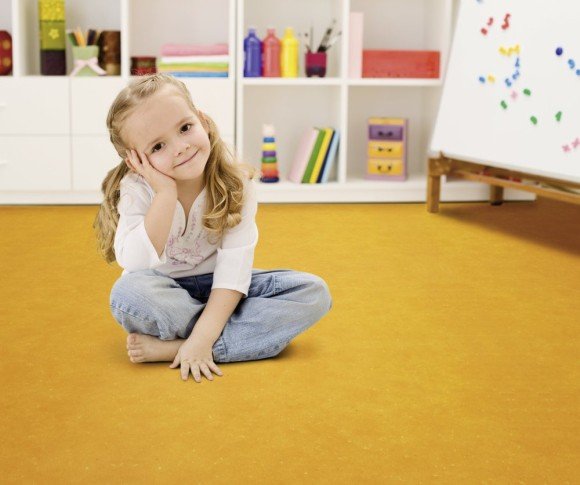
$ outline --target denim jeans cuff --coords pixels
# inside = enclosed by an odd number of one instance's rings
[[[213,352],[212,350],[214,361],[218,362],[222,362],[226,361],[226,355],[227,357],[226,349],[225,345],[223,341],[223,338],[220,336],[213,346]]]

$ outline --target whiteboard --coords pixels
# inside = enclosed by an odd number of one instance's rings
[[[461,0],[451,52],[437,119],[430,143],[430,156],[440,154],[452,158],[580,183],[580,0]]]

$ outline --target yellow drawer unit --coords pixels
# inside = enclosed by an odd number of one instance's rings
[[[368,159],[368,170],[369,174],[376,175],[394,175],[398,176],[403,175],[404,164],[403,160],[399,159],[373,158]]]
[[[391,180],[404,181],[407,177],[407,146],[408,120],[404,118],[394,117],[369,117],[368,122],[367,167],[365,178],[373,180]]]
[[[403,143],[401,142],[370,141],[368,143],[368,157],[392,157],[401,158],[403,155]]]

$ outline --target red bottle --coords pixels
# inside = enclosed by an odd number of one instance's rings
[[[263,77],[281,77],[280,64],[280,54],[281,44],[279,39],[275,35],[275,28],[267,28],[267,35],[263,40],[263,51],[262,74]]]

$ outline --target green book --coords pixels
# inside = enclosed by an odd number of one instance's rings
[[[312,151],[309,160],[307,167],[302,179],[302,183],[309,183],[321,146],[325,135],[325,129],[315,128],[319,131]]]

